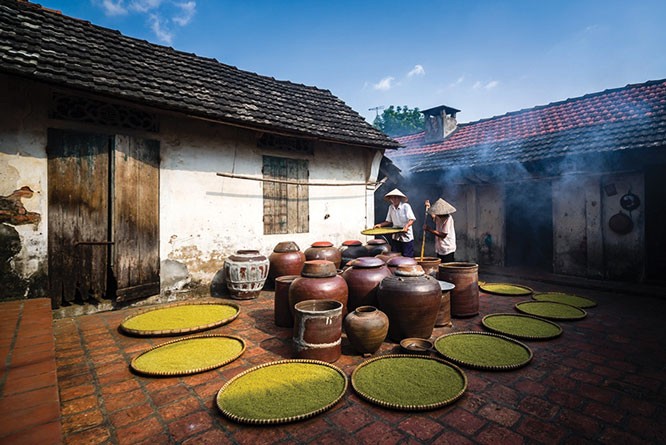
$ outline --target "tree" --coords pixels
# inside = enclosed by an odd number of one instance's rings
[[[419,132],[424,130],[424,117],[418,108],[411,109],[406,106],[399,106],[395,107],[391,105],[374,119],[373,126],[392,137],[396,137]]]

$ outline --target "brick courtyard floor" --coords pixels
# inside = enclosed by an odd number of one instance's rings
[[[257,300],[240,301],[241,315],[232,323],[207,332],[239,335],[246,341],[247,349],[239,359],[221,368],[187,377],[151,378],[134,375],[127,365],[136,354],[172,338],[153,339],[128,337],[117,331],[121,320],[138,309],[125,309],[53,321],[63,443],[81,444],[227,444],[259,444],[270,443],[297,444],[387,444],[474,443],[497,444],[544,443],[666,443],[666,331],[663,320],[666,315],[666,299],[595,290],[586,290],[513,278],[512,283],[527,285],[538,291],[563,291],[594,298],[598,303],[583,320],[562,322],[563,336],[549,341],[527,342],[535,355],[530,365],[514,371],[494,372],[465,369],[469,384],[465,395],[452,405],[436,410],[417,413],[387,410],[361,400],[350,387],[341,402],[327,412],[305,421],[277,426],[247,426],[232,422],[219,413],[213,401],[217,392],[230,378],[255,365],[292,357],[291,330],[274,326],[272,292],[263,292]],[[452,331],[483,330],[479,320],[488,313],[515,312],[512,305],[527,298],[494,296],[481,293],[479,316],[453,320],[453,328],[435,328],[433,338]],[[363,358],[355,354],[343,337],[343,356],[334,364],[350,375]],[[377,354],[400,352],[398,345],[386,342]],[[487,281],[507,281],[493,277]]]

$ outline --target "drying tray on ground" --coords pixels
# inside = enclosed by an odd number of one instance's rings
[[[585,297],[559,292],[544,292],[540,293],[537,293],[532,296],[533,299],[539,301],[545,301],[562,303],[577,307],[582,309],[595,307],[598,304],[593,300]]]
[[[532,359],[532,351],[528,346],[516,340],[499,334],[477,331],[463,331],[443,335],[435,341],[435,349],[446,358],[460,365],[478,369],[491,370],[511,370],[527,365]]]
[[[566,304],[546,301],[535,301],[531,300],[517,303],[515,307],[519,312],[544,318],[554,320],[578,320],[586,317],[586,311],[580,308]]]
[[[482,320],[482,325],[491,331],[514,338],[529,340],[543,340],[555,338],[562,334],[562,328],[557,324],[551,321],[530,315],[522,314],[500,313],[486,315]]]
[[[120,329],[129,334],[140,336],[151,336],[178,335],[211,329],[228,323],[237,318],[240,312],[240,307],[234,303],[200,302],[202,303],[178,303],[144,310],[129,316],[121,322]]]
[[[374,404],[387,408],[412,411],[434,409],[453,403],[462,396],[467,386],[467,378],[463,371],[453,364],[436,357],[424,355],[410,355],[394,354],[377,357],[364,362],[355,369],[351,378],[353,388],[360,397]]]
[[[348,385],[347,378],[342,370],[326,362],[314,360],[294,359],[266,363],[247,370],[228,381],[219,391],[216,397],[217,406],[224,415],[237,422],[252,424],[274,424],[291,422],[308,418],[325,411],[340,401],[346,391]]]
[[[487,293],[498,295],[511,296],[525,296],[530,295],[534,292],[532,289],[526,286],[514,284],[506,283],[498,283],[480,282],[479,286],[481,290]]]
[[[403,228],[397,227],[381,227],[379,228],[369,228],[362,231],[361,230],[361,234],[366,235],[378,235],[393,234],[398,233],[403,231]]]
[[[234,336],[218,335],[211,334],[195,336],[171,341],[156,346],[140,354],[133,359],[130,365],[134,371],[151,376],[172,376],[193,374],[210,370],[226,365],[242,355],[245,350],[245,342],[240,338]]]

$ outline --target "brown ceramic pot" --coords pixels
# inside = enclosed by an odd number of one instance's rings
[[[324,260],[314,260],[305,262],[300,276],[294,280],[289,288],[289,302],[292,313],[294,307],[298,302],[308,300],[319,300],[328,299],[339,301],[343,306],[343,316],[347,315],[348,291],[348,287],[346,281],[338,274],[334,264],[330,261]]]
[[[342,276],[347,283],[349,292],[348,299],[348,311],[353,311],[360,306],[377,306],[377,290],[382,280],[391,274],[387,266],[381,259],[373,257],[361,257],[353,260],[349,263],[350,267],[343,272]]]
[[[396,252],[388,251],[383,253],[376,255],[377,258],[379,258],[386,263],[392,258],[396,257],[400,257],[403,255],[399,252]]]
[[[300,275],[305,259],[305,254],[300,250],[298,245],[294,241],[279,242],[274,248],[272,253],[269,256],[270,268],[268,277],[265,288],[270,289],[275,289],[275,278],[287,275]]]
[[[331,363],[339,359],[341,355],[341,338],[343,317],[342,312],[342,304],[337,300],[307,300],[297,303],[294,308],[294,321],[293,340],[295,348],[295,356],[300,359],[308,359],[325,361]]]
[[[293,317],[289,301],[289,289],[293,281],[301,275],[283,275],[275,279],[274,306],[274,318],[276,326],[293,328]]]
[[[451,292],[451,316],[460,318],[476,316],[479,312],[478,264],[463,262],[440,263],[437,279],[455,284],[455,288]]]
[[[425,273],[434,277],[437,277],[438,269],[439,264],[441,263],[441,259],[437,257],[416,257],[415,259],[419,265],[423,268]]]
[[[381,311],[373,306],[360,306],[348,314],[344,321],[344,328],[348,339],[351,345],[360,353],[364,356],[369,356],[377,351],[387,336],[389,324],[389,318]]]
[[[231,255],[225,260],[224,267],[224,273],[226,284],[232,298],[237,299],[252,299],[257,297],[263,288],[269,272],[269,260],[264,256],[260,254],[258,250],[238,250],[235,254]]]
[[[362,245],[361,241],[357,240],[348,240],[343,242],[342,246],[338,249],[341,253],[341,268],[345,268],[351,260],[367,255],[367,249]]]
[[[378,238],[376,239],[372,239],[368,240],[366,244],[367,256],[375,256],[386,253],[391,251],[391,247],[385,239]]]
[[[439,281],[440,287],[442,291],[442,298],[440,307],[435,324],[436,327],[448,327],[452,326],[451,318],[450,297],[451,290],[455,288],[455,285],[452,284],[445,281]]]
[[[438,281],[425,273],[419,265],[413,266],[401,266],[396,270],[395,275],[385,278],[381,283],[378,290],[378,298],[379,308],[389,317],[389,337],[393,340],[398,342],[405,338],[429,338],[432,333],[441,303],[441,289]]]
[[[336,269],[339,269],[341,264],[341,253],[331,242],[325,241],[317,241],[304,251],[306,261],[319,260],[327,260],[333,262],[335,265]]]
[[[413,257],[395,256],[388,259],[386,263],[389,270],[393,274],[395,274],[396,269],[401,266],[411,266],[418,265],[417,261]]]

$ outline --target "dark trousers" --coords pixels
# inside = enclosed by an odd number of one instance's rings
[[[414,250],[413,241],[403,242],[392,239],[390,239],[390,244],[393,252],[401,252],[402,256],[409,257],[414,257]]]
[[[453,262],[455,261],[454,254],[455,256],[455,252],[452,252],[446,255],[438,255],[438,259],[439,257],[441,259],[441,263]]]

